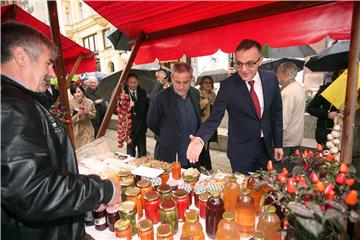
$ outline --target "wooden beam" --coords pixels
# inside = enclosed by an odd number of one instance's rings
[[[354,1],[353,13],[352,17],[351,40],[349,57],[349,61],[346,92],[343,129],[341,149],[341,161],[342,161],[348,164],[352,162],[353,140],[354,137],[353,132],[355,121],[355,111],[357,95],[358,71],[359,64],[360,44],[360,2]]]
[[[77,69],[83,58],[83,54],[81,53],[76,60],[74,66],[73,66],[71,71],[67,78],[67,88],[69,88],[71,81],[76,72]]]
[[[60,34],[58,18],[57,10],[56,1],[47,1],[50,23],[52,40],[58,49],[58,53],[57,57],[55,61],[55,68],[57,76],[59,91],[60,101],[64,104],[66,112],[71,112],[70,109],[68,96],[67,91],[66,73],[64,63],[62,52],[61,34]],[[73,144],[74,144],[74,139],[73,128],[72,123],[67,126],[67,132]]]
[[[144,36],[142,32],[141,31],[134,45],[132,50],[128,61],[125,67],[113,92],[112,96],[110,100],[109,106],[106,112],[103,120],[101,124],[100,128],[96,137],[97,138],[104,136],[114,111],[117,103],[117,99],[121,92],[126,79],[129,72],[137,54],[142,42]]]
[[[168,37],[174,36],[187,33],[194,32],[210,28],[213,28],[240,22],[269,16],[283,13],[317,6],[319,5],[332,3],[334,1],[279,1],[274,3],[262,6],[255,7],[250,9],[242,10],[232,13],[202,20],[195,22],[190,23],[160,31],[145,35],[144,42],[162,39]]]

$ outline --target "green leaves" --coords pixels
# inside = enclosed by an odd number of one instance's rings
[[[297,222],[302,225],[302,227],[308,231],[310,233],[317,238],[318,238],[319,234],[320,235],[324,228],[323,224],[320,223],[315,220],[310,219],[298,218],[297,217]]]

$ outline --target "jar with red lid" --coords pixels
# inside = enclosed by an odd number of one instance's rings
[[[176,233],[178,229],[178,216],[176,206],[176,204],[174,200],[166,200],[160,203],[160,219],[162,224],[169,224],[172,228],[174,233]]]
[[[157,238],[157,240],[174,240],[173,233],[171,226],[168,224],[162,224],[160,225],[159,225],[156,232]]]
[[[154,240],[154,232],[153,225],[150,219],[144,219],[138,222],[138,228],[137,233],[140,240]]]
[[[185,211],[189,208],[190,204],[190,201],[189,196],[187,191],[183,189],[177,189],[173,194],[173,199],[176,203],[177,210],[178,216],[178,220],[184,222],[185,220]]]
[[[146,193],[144,197],[144,200],[145,216],[152,221],[153,224],[157,224],[160,220],[160,212],[159,214],[160,206],[160,195],[158,192],[154,191],[151,192],[147,193]]]
[[[127,219],[122,219],[115,222],[114,227],[116,239],[127,240],[131,240],[132,238],[132,228],[129,220]]]
[[[109,230],[113,232],[114,230],[114,225],[116,221],[120,219],[119,212],[118,214],[119,209],[119,205],[117,203],[116,205],[107,207],[106,209],[107,221],[108,226]]]
[[[104,204],[102,204],[97,210],[93,212],[95,228],[96,230],[101,231],[105,230],[107,228],[106,213],[106,205]]]
[[[205,211],[207,204],[208,199],[210,198],[210,194],[208,193],[204,193],[199,195],[199,214],[201,218],[205,218]]]
[[[144,208],[144,195],[149,192],[152,192],[153,190],[153,188],[150,180],[146,179],[141,179],[141,180],[137,182],[136,186],[139,188],[140,188],[141,200],[143,208]]]
[[[128,187],[125,192],[126,198],[127,201],[131,201],[135,202],[137,211],[137,214],[139,219],[141,218],[143,214],[143,210],[141,200],[140,189],[136,187]]]
[[[172,187],[170,185],[166,184],[163,184],[159,186],[158,185],[157,190],[160,194],[160,198],[161,202],[165,200],[170,200],[172,197]]]

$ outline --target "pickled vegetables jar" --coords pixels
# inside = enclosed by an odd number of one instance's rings
[[[185,221],[185,211],[189,208],[190,204],[190,201],[189,196],[187,191],[183,189],[177,189],[173,194],[173,199],[176,203],[178,216],[179,221]]]
[[[276,209],[273,205],[267,205],[263,207],[263,212],[260,216],[259,221],[257,225],[257,230],[263,232],[267,240],[280,240],[282,235],[280,223],[280,219],[276,213]]]
[[[122,201],[126,201],[126,197],[125,193],[127,188],[133,186],[135,186],[134,180],[134,176],[128,171],[122,171],[118,174],[120,179],[121,193],[121,197]]]
[[[141,200],[143,208],[144,208],[144,197],[146,193],[154,191],[153,190],[153,188],[151,184],[151,181],[146,179],[141,179],[141,180],[137,182],[136,186],[139,188],[140,188]]]
[[[177,212],[176,205],[175,201],[171,200],[164,200],[160,205],[160,219],[162,224],[169,224],[173,230],[174,234],[175,233],[178,231],[178,217]]]
[[[143,210],[141,200],[140,189],[136,187],[128,187],[125,193],[127,202],[128,201],[132,201],[136,203],[137,214],[139,219],[141,218],[143,214]]]
[[[206,231],[207,235],[211,238],[214,238],[216,234],[218,224],[221,219],[224,212],[224,205],[223,201],[220,197],[220,193],[217,191],[212,191],[211,193],[211,197],[208,199],[207,204],[205,211],[205,215]]]
[[[170,185],[166,184],[163,184],[157,187],[157,190],[160,194],[160,198],[161,202],[165,200],[169,200],[172,199],[172,187]]]
[[[182,237],[189,236],[194,240],[204,240],[205,238],[201,224],[200,225],[197,215],[198,214],[194,211],[190,211],[192,212],[188,212],[184,215],[186,216],[186,220],[183,226],[182,231]]]
[[[240,195],[237,202],[237,207],[235,213],[235,220],[239,227],[240,232],[244,235],[248,235],[253,233],[255,229],[256,213],[253,199],[250,195],[250,190],[248,189],[242,189],[240,193]]]
[[[156,232],[157,236],[157,240],[172,240],[174,239],[173,234],[174,236],[172,228],[169,224],[162,224],[160,225],[159,225]]]
[[[145,214],[147,218],[151,220],[153,224],[157,224],[160,220],[160,216],[159,212],[160,208],[160,196],[158,192],[154,191],[148,193],[146,193],[144,197],[145,205]]]
[[[154,232],[153,225],[150,219],[144,219],[138,222],[138,228],[137,233],[140,240],[154,240]]]
[[[223,198],[225,211],[235,212],[237,201],[237,199],[240,193],[240,187],[238,183],[235,181],[237,180],[235,176],[233,176],[225,185],[223,194]]]
[[[120,204],[119,214],[121,219],[128,219],[130,222],[132,229],[132,233],[134,236],[137,232],[136,219],[136,206],[135,202],[131,201],[125,201]]]
[[[132,238],[132,230],[130,222],[128,219],[122,219],[115,222],[114,226],[116,239],[129,240],[133,239]]]
[[[235,216],[233,212],[228,212],[228,211],[223,213],[223,219],[219,222],[217,231],[216,235],[216,239],[221,240],[227,240],[240,239],[240,236],[239,227],[236,223],[235,220]]]

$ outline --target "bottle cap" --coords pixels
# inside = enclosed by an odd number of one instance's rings
[[[141,179],[141,180],[137,182],[136,186],[140,188],[146,188],[150,186],[151,186],[151,181],[150,181],[146,179]]]
[[[117,220],[114,225],[114,228],[117,230],[122,231],[126,230],[129,226],[130,225],[130,221],[127,219],[119,219],[121,220]]]
[[[166,184],[163,184],[157,187],[157,191],[160,193],[168,193],[172,191],[172,189],[170,185]]]
[[[184,199],[184,198],[188,197],[188,192],[186,190],[182,189],[177,189],[173,194],[173,196],[180,199]]]
[[[151,191],[153,192],[149,192],[144,195],[144,199],[148,201],[154,201],[158,199],[159,199],[160,196],[158,192],[156,191]]]
[[[227,211],[223,213],[223,218],[228,221],[229,221],[229,222],[234,220],[235,218],[234,213],[232,212]]]
[[[130,197],[134,197],[139,195],[140,193],[140,189],[137,187],[128,187],[125,192],[125,195]]]
[[[124,213],[128,213],[135,210],[136,206],[136,203],[132,201],[125,201],[121,203],[120,206],[119,210]]]
[[[138,230],[142,232],[145,232],[149,230],[153,227],[152,221],[148,219],[142,219],[144,220],[140,220],[138,223]]]
[[[176,208],[176,204],[175,201],[171,200],[165,200],[160,204],[160,208],[164,210],[172,210]]]
[[[168,224],[160,224],[162,225],[158,226],[157,230],[156,230],[158,238],[159,237],[168,237],[172,235],[172,227]]]

